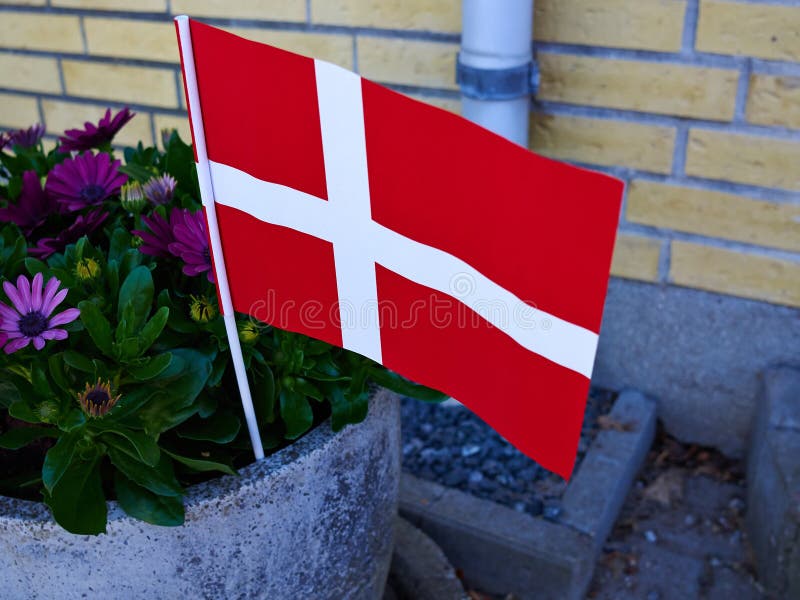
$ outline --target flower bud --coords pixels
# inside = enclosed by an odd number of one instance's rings
[[[133,181],[122,186],[120,193],[122,207],[127,211],[138,214],[146,207],[147,203],[142,186],[137,182]]]
[[[89,281],[95,279],[100,273],[100,266],[98,262],[92,258],[83,258],[76,263],[75,270],[75,275],[79,281]]]
[[[91,385],[87,383],[84,391],[78,394],[78,399],[82,409],[89,416],[95,418],[102,417],[109,413],[116,404],[121,395],[112,396],[110,381],[102,382],[99,377],[95,385]]]
[[[207,323],[213,319],[217,314],[216,308],[210,300],[204,296],[194,297],[196,296],[191,296],[190,313],[192,320],[199,323]]]
[[[259,327],[248,319],[247,321],[237,323],[238,334],[242,343],[247,344],[255,344],[260,335]]]

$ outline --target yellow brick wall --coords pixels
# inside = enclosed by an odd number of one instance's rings
[[[779,0],[535,0],[534,41],[542,76],[541,87],[532,105],[530,148],[537,152],[617,175],[628,183],[612,270],[615,276],[664,285],[677,285],[800,307],[800,4]],[[158,143],[160,130],[176,128],[188,138],[172,15],[185,12],[249,38],[334,62],[446,110],[459,113],[461,100],[453,77],[461,23],[461,0],[70,0],[0,0],[0,128],[15,128],[43,120],[52,138],[66,128],[99,118],[106,107],[132,106],[138,115],[119,136],[118,144]]]

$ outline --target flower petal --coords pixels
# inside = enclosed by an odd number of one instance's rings
[[[23,308],[22,313],[26,314],[32,310],[31,303],[31,296],[30,281],[23,275],[19,275],[17,279],[17,287],[22,303]]]
[[[62,325],[69,323],[77,319],[80,314],[80,310],[76,308],[69,308],[58,314],[49,319],[48,323],[51,327],[55,326]]]
[[[21,337],[11,341],[7,343],[3,350],[6,354],[10,354],[14,352],[27,346],[30,342],[32,338],[25,337]]]
[[[46,343],[44,338],[40,335],[33,338],[33,342],[34,348],[38,351],[42,350],[44,348],[45,344]]]
[[[11,282],[5,281],[3,284],[3,288],[6,294],[11,301],[17,311],[21,314],[26,313],[23,302],[18,290]]]
[[[50,301],[46,304],[42,306],[41,312],[45,317],[49,317],[52,312],[55,308],[59,304],[64,300],[69,290],[65,288],[58,291]]]
[[[31,290],[32,294],[31,303],[31,310],[37,311],[41,309],[42,303],[42,290],[43,276],[41,271],[34,276]]]
[[[63,329],[49,329],[43,332],[40,336],[47,340],[62,340],[68,338],[68,332]]]

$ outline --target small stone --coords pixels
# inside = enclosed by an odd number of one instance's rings
[[[461,452],[462,457],[470,457],[480,453],[481,449],[479,445],[467,445],[462,447]]]
[[[461,484],[465,482],[466,478],[466,474],[464,470],[457,467],[445,475],[444,474],[443,481],[444,485],[451,487],[454,487]]]
[[[516,511],[521,512],[521,513],[526,511],[526,504],[523,502],[519,502],[519,501],[514,503],[514,508]]]
[[[648,592],[647,597],[646,595],[647,600],[660,600],[661,598],[660,594],[657,590],[652,590]]]
[[[479,471],[473,471],[469,474],[469,478],[468,478],[470,483],[475,484],[480,483],[484,478],[483,474]]]
[[[552,504],[545,504],[542,515],[544,519],[552,521],[556,521],[560,515],[562,511],[559,505]]]
[[[433,431],[434,430],[434,426],[430,423],[423,423],[420,427],[420,431],[426,435],[430,435]]]
[[[655,532],[651,530],[647,530],[644,534],[646,540],[651,543],[655,543],[658,539],[656,534]]]
[[[718,557],[712,556],[709,561],[712,567],[717,567],[721,566],[722,562]]]
[[[696,524],[696,518],[695,516],[691,514],[687,514],[684,519],[684,524],[688,527],[690,527]]]
[[[743,499],[737,497],[733,497],[730,501],[728,505],[730,509],[738,513],[742,513],[745,507],[745,503]]]

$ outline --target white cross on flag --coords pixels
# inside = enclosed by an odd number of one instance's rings
[[[184,70],[200,178],[216,262],[223,253],[232,308],[278,327],[297,332],[355,351],[414,381],[437,389],[461,401],[525,454],[567,478],[572,471],[598,338],[623,185],[610,177],[543,158],[457,116],[396,93],[333,65],[246,40],[194,20],[179,24]],[[227,293],[224,278],[220,278],[220,294]],[[217,226],[222,247],[214,247]]]

